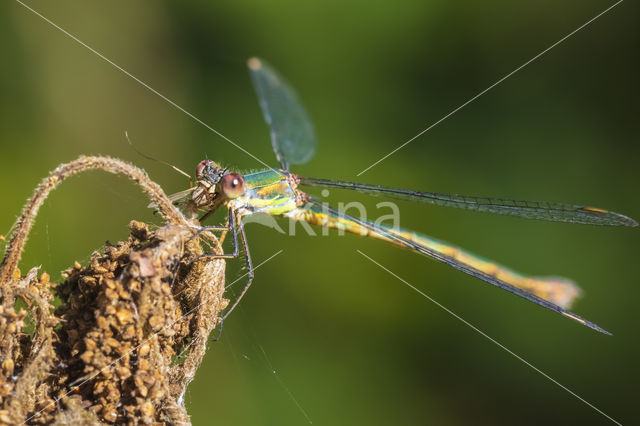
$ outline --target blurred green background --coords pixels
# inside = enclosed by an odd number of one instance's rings
[[[583,286],[584,296],[573,310],[614,333],[613,337],[601,335],[440,264],[385,244],[352,236],[287,236],[252,223],[247,230],[255,264],[283,249],[283,253],[258,269],[253,287],[226,324],[221,342],[212,343],[198,376],[187,391],[186,402],[195,424],[268,425],[306,425],[305,413],[317,425],[372,424],[609,424],[606,418],[358,254],[363,251],[621,423],[638,423],[639,366],[637,305],[640,294],[637,272],[640,236],[637,229],[618,229],[538,222],[400,202],[402,225],[441,238],[529,274],[570,276]],[[613,2],[341,1],[118,2],[37,1],[29,5],[258,157],[276,165],[244,61],[253,54],[265,58],[295,86],[314,121],[320,146],[313,161],[294,170],[303,175],[355,180],[357,173],[605,9]],[[638,5],[626,1],[360,177],[359,181],[434,191],[582,203],[609,208],[640,219],[638,123]],[[126,130],[141,150],[191,172],[204,156],[247,170],[261,165],[14,1],[0,4],[0,180],[0,233],[7,233],[32,189],[54,166],[83,154],[106,154],[135,162],[170,193],[186,188],[188,181],[168,168],[137,156],[125,142]],[[43,206],[21,264],[23,268],[38,265],[55,274],[110,241],[126,238],[129,219],[157,222],[140,191],[122,178],[95,172],[66,181]],[[331,201],[365,200],[371,214],[379,200],[333,191]],[[243,274],[242,261],[228,261],[228,283]]]

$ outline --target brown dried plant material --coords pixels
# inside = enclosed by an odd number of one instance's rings
[[[204,234],[213,253],[223,253],[215,236],[205,233],[197,234],[197,227],[176,210],[162,190],[139,169],[115,159],[100,157],[82,157],[75,161],[59,167],[37,188],[18,222],[3,262],[0,277],[0,424],[58,424],[145,423],[190,424],[183,402],[184,393],[204,355],[208,338],[227,302],[223,297],[225,264],[223,260],[200,256],[204,253],[201,243]],[[134,221],[130,223],[131,235],[127,241],[107,245],[102,253],[94,253],[86,267],[77,263],[63,273],[64,281],[55,290],[62,303],[55,311],[52,307],[54,284],[50,283],[48,275],[33,268],[23,278],[16,266],[21,251],[42,199],[64,177],[91,167],[126,174],[143,187],[169,224],[150,232],[146,224]],[[25,326],[29,321],[33,327],[31,336]],[[24,309],[16,309],[18,299]]]

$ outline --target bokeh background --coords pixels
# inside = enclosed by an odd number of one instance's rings
[[[640,231],[538,222],[400,202],[402,225],[454,243],[526,273],[563,275],[575,279],[585,291],[574,310],[615,333],[613,337],[601,335],[440,264],[385,244],[352,236],[286,236],[252,223],[247,230],[255,264],[283,249],[283,253],[261,267],[240,308],[227,320],[221,342],[211,343],[205,362],[185,398],[195,424],[274,425],[315,425],[373,424],[609,424],[606,418],[358,254],[359,249],[621,423],[638,423],[639,372],[638,307],[640,292],[637,271]],[[295,86],[314,121],[320,145],[314,160],[294,170],[303,175],[354,180],[357,173],[608,7],[614,2],[490,1],[304,2],[284,0],[220,2],[79,2],[29,0],[32,7],[264,161],[276,164],[244,63],[249,56],[263,56]],[[638,125],[638,5],[625,1],[359,178],[366,182],[434,191],[584,203],[640,217]],[[83,154],[107,154],[141,165],[169,193],[187,188],[187,180],[165,166],[137,156],[125,142],[125,130],[141,150],[191,172],[204,155],[247,171],[261,165],[17,3],[9,0],[0,4],[0,233],[7,233],[32,189],[54,166]],[[53,275],[111,241],[126,238],[129,219],[157,222],[141,193],[123,178],[95,172],[66,181],[43,206],[21,266],[41,265]],[[333,190],[331,201],[362,200],[374,216],[378,200]],[[228,261],[228,283],[242,276],[242,262]]]

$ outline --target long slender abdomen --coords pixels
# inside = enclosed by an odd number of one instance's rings
[[[385,227],[383,231],[396,235],[455,261],[456,262],[484,273],[551,302],[563,308],[569,307],[576,297],[580,295],[580,289],[570,280],[558,277],[531,277],[520,274],[508,268],[478,256],[442,241],[410,231],[402,229],[393,229]],[[405,248],[411,248],[400,242],[392,240],[383,233],[365,227],[347,218],[337,216],[329,212],[323,212],[316,209],[297,209],[286,215],[295,220],[302,220],[320,226],[341,230],[352,233],[384,240]]]

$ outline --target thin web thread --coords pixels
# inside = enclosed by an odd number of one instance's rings
[[[358,177],[363,174],[416,139],[472,102],[499,84],[549,51],[575,34],[579,31],[599,18],[624,1],[620,0],[609,7],[585,23],[550,46],[520,66],[497,81],[493,84],[476,95],[446,115],[407,141],[372,164],[357,174]]]
[[[579,400],[617,425],[622,426],[620,423],[592,404],[556,380],[515,353],[511,350],[488,335],[484,332],[455,313],[432,298],[402,278],[361,251],[355,250],[360,254],[367,259],[400,281],[410,288],[436,305],[496,345],[546,378]]]
[[[244,153],[268,168],[282,174],[279,170],[273,168],[238,144],[215,129],[170,99],[111,60],[101,53],[84,42],[26,4],[19,0],[14,0],[19,4],[57,29],[67,36],[93,53],[126,75],[144,87],[164,100],[171,105],[231,144]]]

